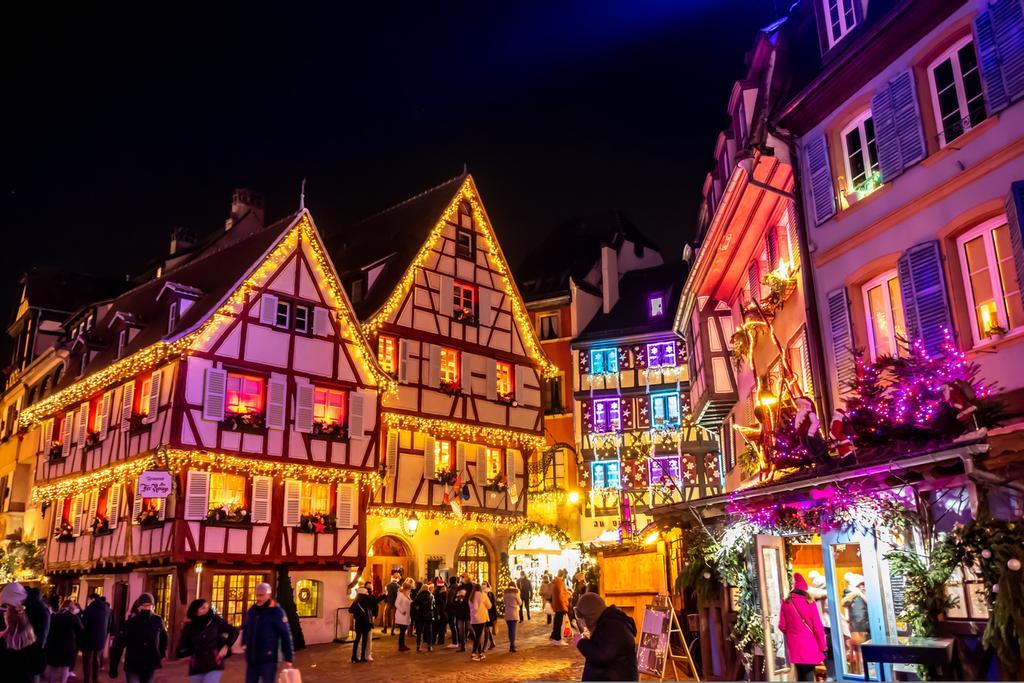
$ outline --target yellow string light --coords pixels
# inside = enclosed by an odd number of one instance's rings
[[[469,511],[464,511],[461,517],[456,516],[453,512],[442,510],[420,510],[390,506],[373,505],[367,507],[367,518],[371,517],[381,521],[407,518],[414,515],[421,520],[428,520],[442,526],[462,527],[468,524],[483,527],[501,526],[515,528],[526,524],[526,520],[521,516]]]
[[[537,434],[508,429],[475,425],[434,418],[425,418],[411,415],[389,412],[382,412],[382,422],[385,428],[403,429],[425,433],[436,437],[466,442],[481,443],[497,446],[516,447],[528,451],[543,448],[546,444],[545,437]]]

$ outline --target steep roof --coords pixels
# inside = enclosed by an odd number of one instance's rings
[[[516,270],[516,278],[525,301],[533,301],[568,294],[571,279],[579,283],[601,259],[601,246],[606,245],[618,248],[625,239],[633,242],[637,248],[650,249],[661,254],[660,248],[648,238],[618,208],[598,213],[572,218],[553,227],[542,241],[526,255]]]
[[[26,289],[26,297],[30,307],[70,313],[89,303],[106,300],[118,295],[131,286],[124,279],[74,272],[53,266],[38,266],[26,273],[23,278]]]
[[[577,337],[576,341],[584,341],[669,331],[673,328],[673,320],[690,264],[683,261],[674,261],[650,268],[626,272],[619,282],[619,298],[609,313],[598,312],[590,323]],[[650,318],[647,311],[649,295],[661,292],[665,295],[664,314],[654,319]]]
[[[354,309],[360,320],[365,320],[380,308],[397,285],[435,225],[467,177],[462,174],[405,200],[354,224],[325,232],[324,241],[329,255],[334,263],[340,278],[346,286],[368,266],[384,261],[384,267],[360,302],[353,302]]]

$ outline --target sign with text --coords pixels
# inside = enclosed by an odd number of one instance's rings
[[[147,471],[140,474],[138,478],[138,487],[137,494],[144,498],[166,498],[170,495],[172,488],[172,477],[170,472],[164,471]]]
[[[657,605],[647,605],[644,612],[639,642],[637,649],[637,664],[639,672],[652,676],[663,677],[669,648],[669,638],[672,619],[672,607]]]

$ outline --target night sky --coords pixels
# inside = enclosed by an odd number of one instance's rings
[[[778,14],[774,0],[710,0],[578,2],[509,2],[368,3],[369,9],[313,9],[291,2],[261,9],[252,3],[230,8],[211,2],[197,12],[136,5],[132,17],[98,3],[70,13],[47,3],[38,16],[5,20],[4,92],[0,225],[7,240],[0,254],[0,312],[6,316],[19,274],[37,263],[57,264],[87,272],[122,275],[166,249],[171,228],[180,224],[205,232],[223,227],[233,186],[247,186],[266,193],[268,220],[297,208],[300,180],[307,177],[307,204],[322,230],[346,224],[460,173],[465,162],[474,175],[511,263],[553,224],[579,214],[619,207],[673,256],[693,232],[700,192],[717,133],[725,124],[725,102],[757,30]]]

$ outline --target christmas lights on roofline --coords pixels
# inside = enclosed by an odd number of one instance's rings
[[[544,436],[504,428],[481,426],[434,418],[427,418],[385,411],[382,415],[382,422],[385,429],[390,428],[405,429],[419,431],[440,438],[449,438],[464,442],[483,443],[499,446],[518,447],[523,450],[541,449],[547,444]]]

